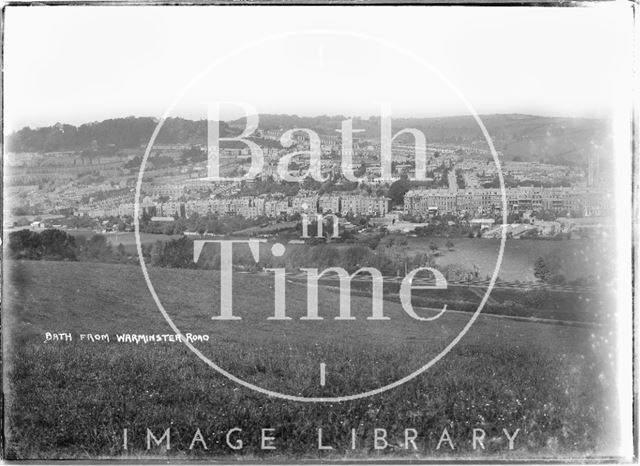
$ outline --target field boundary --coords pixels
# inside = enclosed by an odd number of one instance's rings
[[[487,312],[481,312],[480,315],[493,318],[504,319],[523,322],[567,326],[586,328],[604,328],[608,325],[592,322],[585,322],[543,318],[506,315]],[[460,310],[452,309],[448,307],[446,312],[458,314],[470,315],[472,312]],[[297,276],[296,278],[287,277],[287,282],[299,285],[304,285]],[[440,309],[431,307],[413,306],[417,309],[438,312],[442,311]],[[339,286],[318,282],[325,288],[333,290],[339,290]],[[387,293],[383,299],[390,301],[388,297],[398,298],[398,294],[391,294]]]

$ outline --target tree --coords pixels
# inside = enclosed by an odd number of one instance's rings
[[[454,244],[451,240],[448,240],[445,245],[450,251],[453,250],[455,245]]]
[[[55,229],[48,229],[40,233],[41,243],[43,250],[42,254],[43,259],[58,260],[76,260],[76,246],[74,237],[63,231]]]
[[[164,267],[179,268],[195,268],[197,265],[193,261],[193,242],[184,236],[182,238],[165,242],[157,241],[152,258],[153,265]]]
[[[553,274],[543,257],[538,257],[534,264],[534,276],[543,282],[548,282],[550,278],[551,278]]]
[[[67,233],[56,229],[47,229],[40,234],[26,229],[16,232],[12,232],[9,236],[9,256],[14,259],[49,260],[76,260],[76,253],[77,249],[75,238]]]
[[[404,203],[404,196],[410,189],[410,184],[409,180],[405,177],[392,183],[389,189],[388,195],[391,200],[390,203],[392,205],[399,205]]]
[[[9,233],[9,256],[13,259],[40,259],[42,254],[41,251],[41,244],[40,235],[37,233],[27,229]]]
[[[112,256],[112,246],[107,240],[105,236],[100,234],[96,234],[91,237],[87,243],[87,247],[86,252],[87,256],[92,259],[101,260],[108,258]]]

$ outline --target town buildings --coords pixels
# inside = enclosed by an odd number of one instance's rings
[[[532,210],[537,211],[547,210],[557,212],[574,212],[586,216],[596,216],[604,214],[612,207],[610,194],[601,189],[582,187],[517,187],[505,189],[505,194],[508,213],[518,213]],[[455,191],[450,189],[432,189],[412,190],[406,193],[404,199],[405,213],[416,216],[426,216],[432,214],[469,214],[473,215],[494,213],[502,211],[502,191],[498,188],[468,188]]]
[[[195,213],[199,215],[215,214],[220,215],[239,215],[249,219],[261,217],[277,218],[294,214],[311,213],[333,213],[344,215],[383,216],[389,209],[389,199],[383,196],[375,196],[359,192],[344,192],[321,195],[306,193],[294,196],[285,196],[281,194],[275,194],[255,196],[239,196],[219,197],[204,199],[191,199],[186,201],[168,200],[163,202],[159,201],[153,201],[148,197],[144,198],[141,203],[140,213],[146,213],[153,216],[170,216],[187,217]],[[99,209],[91,211],[82,211],[90,216],[133,215],[134,203],[128,202],[119,204],[111,209]]]

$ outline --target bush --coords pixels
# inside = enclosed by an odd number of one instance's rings
[[[152,264],[156,266],[176,268],[194,268],[198,266],[193,261],[193,241],[183,237],[177,240],[173,240],[166,242],[156,242],[152,255]]]
[[[89,259],[101,261],[111,258],[113,254],[113,250],[111,244],[107,240],[105,236],[100,234],[96,234],[91,237],[87,242],[85,254]]]

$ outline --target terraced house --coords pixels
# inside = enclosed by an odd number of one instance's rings
[[[505,189],[508,213],[516,213],[532,210],[548,210],[556,212],[564,211],[578,213],[585,216],[596,216],[605,214],[611,207],[611,194],[601,189],[594,188],[561,187],[553,188],[523,187]],[[502,209],[502,194],[499,188],[473,188],[459,190],[455,192],[448,189],[430,189],[412,190],[406,193],[404,199],[405,211],[411,215],[454,214],[478,214],[499,213]]]

